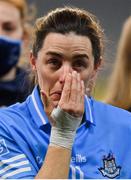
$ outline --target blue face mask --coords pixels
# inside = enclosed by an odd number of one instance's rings
[[[4,76],[7,73],[18,63],[20,55],[21,49],[21,40],[14,40],[4,36],[0,36],[0,77]]]

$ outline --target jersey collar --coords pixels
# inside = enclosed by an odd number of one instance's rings
[[[44,109],[39,93],[38,86],[36,86],[33,91],[32,93],[27,100],[27,104],[32,117],[33,117],[33,119],[39,128],[44,125],[49,124],[49,121],[44,111]],[[84,117],[86,121],[86,122],[91,123],[95,123],[93,122],[92,105],[92,99],[88,97],[85,94],[85,110]]]
[[[84,116],[85,120],[87,123],[94,124],[95,125],[94,121],[93,112],[93,99],[91,96],[90,98],[86,95],[85,94],[85,99],[84,104],[85,108],[84,113],[85,111]]]
[[[31,95],[29,97],[28,102],[27,104],[32,117],[33,117],[33,119],[39,128],[44,125],[48,124],[49,122],[47,117],[44,111],[44,109],[39,93],[38,86],[36,86],[33,91]]]

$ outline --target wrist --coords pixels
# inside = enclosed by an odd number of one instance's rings
[[[53,146],[57,146],[66,148],[71,150],[72,148],[72,147],[74,140],[76,132],[77,131],[72,131],[66,130],[59,128],[53,126],[51,132],[50,141],[50,145]]]
[[[51,116],[55,121],[55,125],[53,126],[52,127],[51,133],[50,142],[53,147],[53,145],[60,146],[66,148],[71,149],[73,144],[77,128],[78,128],[81,122],[82,118],[83,117],[75,117],[64,111],[58,106],[58,107],[53,110],[51,114]]]

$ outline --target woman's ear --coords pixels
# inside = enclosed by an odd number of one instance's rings
[[[102,62],[102,58],[101,56],[97,64],[94,65],[94,68],[90,76],[86,89],[86,94],[89,96],[91,96],[91,94],[93,90],[94,86],[95,88],[95,84],[97,77],[97,73],[98,75],[97,71],[98,72],[101,66]]]
[[[95,82],[97,75],[98,70],[99,71],[102,64],[102,56],[100,56],[99,60],[97,61],[98,62],[94,64],[94,69],[91,76],[91,79],[94,79]]]
[[[36,56],[35,58],[32,52],[32,49],[30,52],[30,63],[33,71],[36,71]]]
[[[98,72],[100,69],[102,65],[103,60],[101,59],[103,59],[101,55],[98,61],[94,66],[94,70],[92,74],[92,78],[94,82],[95,82],[97,78]]]
[[[100,68],[102,64],[103,60],[102,56],[101,55],[98,61],[94,66],[94,70],[98,71]]]

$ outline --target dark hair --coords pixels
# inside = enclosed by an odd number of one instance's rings
[[[57,8],[57,9],[50,12],[45,16],[42,17],[37,20],[35,26],[34,31],[33,50],[32,48],[33,54],[36,58],[39,51],[42,47],[45,37],[51,32],[66,34],[70,32],[73,32],[79,35],[87,36],[91,41],[92,45],[93,53],[95,60],[95,64],[99,63],[100,57],[102,56],[103,50],[103,31],[100,26],[98,21],[95,16],[90,13],[86,11],[81,9],[68,7],[63,7],[65,8]]]

